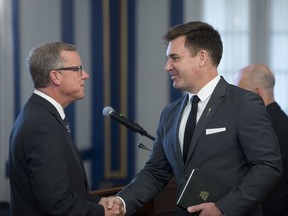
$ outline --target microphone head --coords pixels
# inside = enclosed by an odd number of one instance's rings
[[[106,106],[103,110],[103,115],[109,117],[110,115],[114,110],[112,107]]]

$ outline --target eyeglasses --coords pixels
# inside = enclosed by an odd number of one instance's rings
[[[83,66],[82,65],[78,66],[66,67],[54,69],[58,71],[63,70],[69,70],[75,72],[79,72],[79,75],[82,76],[83,68]]]

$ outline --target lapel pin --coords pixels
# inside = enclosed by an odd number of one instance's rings
[[[211,110],[211,109],[210,107],[207,113],[206,118],[208,116]]]

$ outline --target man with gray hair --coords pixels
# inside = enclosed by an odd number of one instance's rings
[[[117,205],[110,209],[106,208],[106,202],[107,198],[93,197],[89,195],[87,176],[78,150],[72,139],[71,132],[66,120],[64,109],[73,102],[85,96],[85,80],[89,78],[88,74],[83,68],[80,56],[77,49],[74,45],[61,42],[52,42],[39,45],[30,52],[27,61],[28,66],[35,89],[33,93],[18,116],[14,124],[10,137],[9,165],[11,192],[11,216],[18,216],[22,215],[37,216],[64,215],[93,216],[98,215],[113,216],[121,213]]]

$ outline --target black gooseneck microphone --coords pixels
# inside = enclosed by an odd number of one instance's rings
[[[111,107],[108,106],[103,109],[103,115],[107,117],[111,117],[112,118],[134,131],[140,133],[140,134],[149,138],[154,141],[155,139],[155,138],[146,132],[140,125],[136,123],[131,120],[130,120],[125,117],[120,113],[117,112]]]

